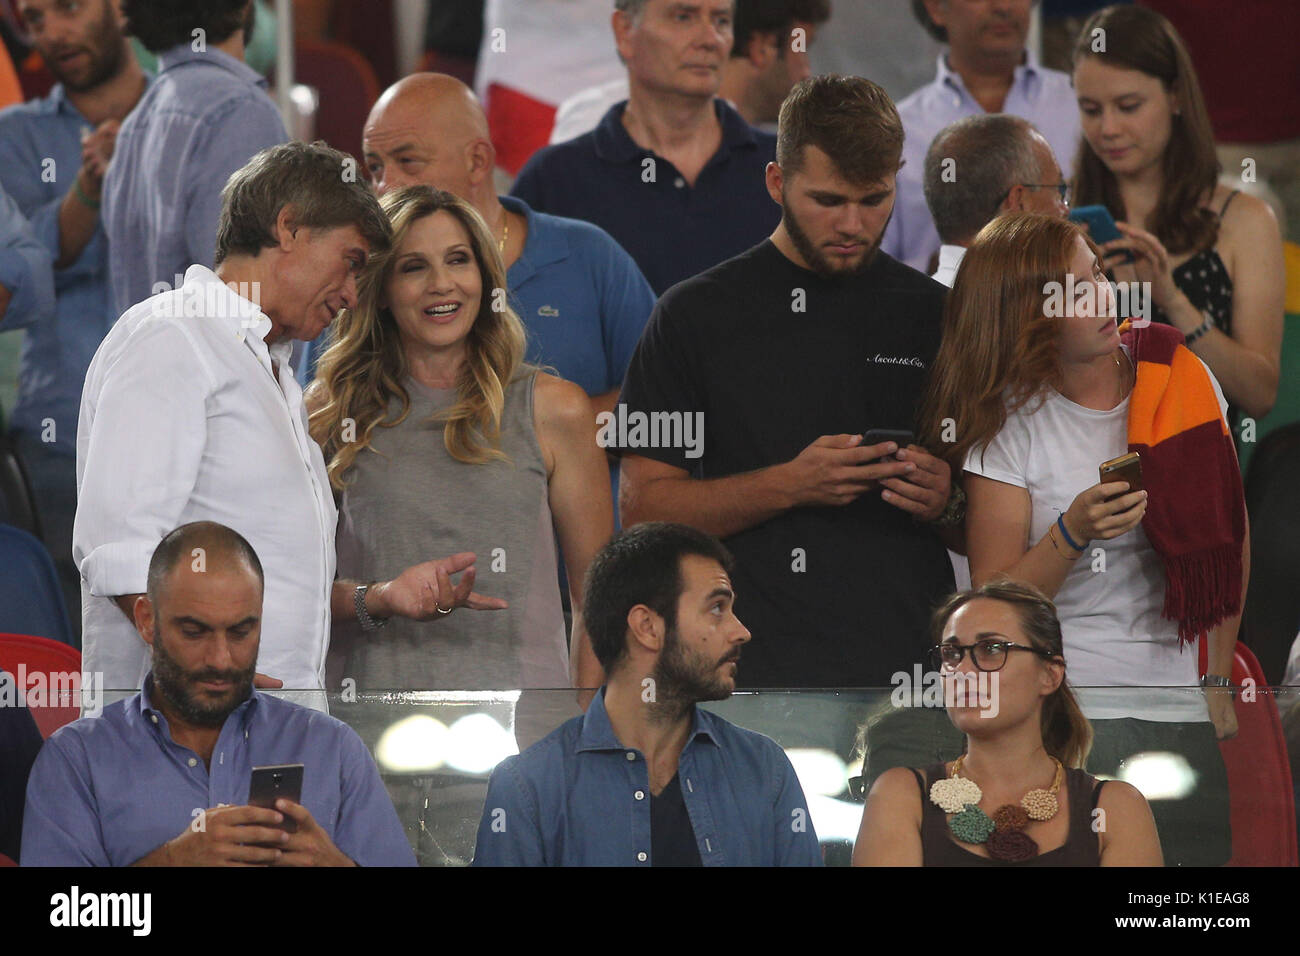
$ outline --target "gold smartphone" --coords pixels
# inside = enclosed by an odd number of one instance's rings
[[[1122,481],[1128,482],[1129,486],[1128,490],[1109,497],[1107,501],[1143,489],[1140,454],[1136,452],[1131,452],[1102,463],[1099,467],[1099,475],[1101,484]]]

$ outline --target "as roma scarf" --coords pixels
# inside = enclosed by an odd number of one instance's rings
[[[1189,642],[1240,610],[1242,586],[1242,554],[1246,517],[1241,477],[1230,432],[1224,420],[1206,368],[1184,344],[1183,334],[1169,325],[1153,324],[1143,328],[1121,328],[1123,343],[1128,346],[1137,370],[1128,416],[1128,448],[1141,456],[1142,480],[1149,497],[1142,527],[1163,562],[1167,576],[1163,617],[1179,622],[1179,639]]]

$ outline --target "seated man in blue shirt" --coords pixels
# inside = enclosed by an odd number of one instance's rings
[[[39,754],[29,780],[22,841],[23,865],[264,865],[301,866],[414,865],[414,856],[372,759],[356,733],[334,718],[253,690],[262,609],[263,573],[257,554],[240,534],[214,522],[196,522],[176,528],[160,542],[149,563],[148,592],[134,603],[136,628],[153,652],[153,667],[141,693],[105,708],[99,718],[83,718],[55,732]],[[253,767],[303,764],[301,804],[280,798],[275,810],[247,805]],[[280,825],[289,819],[297,826],[291,834]]]
[[[776,742],[701,710],[697,702],[726,699],[733,691],[742,648],[751,635],[732,612],[731,556],[717,538],[683,525],[656,522],[637,525],[615,537],[591,562],[585,584],[584,614],[593,648],[608,677],[587,710],[520,755],[505,759],[493,772],[477,837],[474,865],[817,866],[823,862],[804,796],[790,762]]]

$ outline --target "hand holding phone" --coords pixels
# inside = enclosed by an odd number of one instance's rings
[[[304,764],[289,764],[258,767],[252,769],[250,784],[248,805],[276,810],[275,801],[282,798],[288,799],[295,803],[300,803]],[[286,814],[282,814],[285,818],[279,827],[289,833],[294,833],[297,829],[297,823]]]

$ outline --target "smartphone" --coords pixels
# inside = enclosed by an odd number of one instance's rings
[[[1139,453],[1131,452],[1103,463],[1099,467],[1100,483],[1123,481],[1129,482],[1129,489],[1105,500],[1110,501],[1116,498],[1142,489],[1141,461]]]
[[[284,798],[300,804],[304,764],[288,764],[257,767],[252,768],[249,793],[248,805],[276,810],[275,803],[277,799]],[[290,833],[296,832],[298,823],[285,814],[280,828]]]
[[[1100,245],[1115,239],[1123,238],[1110,211],[1104,205],[1090,205],[1072,209],[1069,213],[1070,220],[1087,226],[1088,233],[1093,242]],[[1132,254],[1126,251],[1123,264],[1131,264],[1134,260]]]
[[[913,431],[908,430],[898,430],[869,428],[864,431],[861,447],[867,447],[889,441],[895,442],[900,450],[915,442]],[[898,460],[889,456],[884,456],[871,464],[892,462]]]

